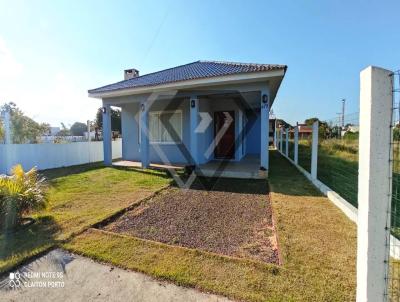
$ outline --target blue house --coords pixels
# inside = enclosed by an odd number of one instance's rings
[[[122,156],[124,160],[138,162],[145,168],[154,163],[170,165],[178,164],[194,166],[199,173],[208,176],[215,176],[260,178],[266,176],[268,171],[269,115],[270,110],[287,69],[286,65],[255,64],[209,61],[198,61],[188,64],[140,76],[136,69],[124,70],[124,81],[89,90],[89,96],[103,99],[103,128],[104,162],[110,166],[112,162],[110,106],[121,107],[122,139]]]

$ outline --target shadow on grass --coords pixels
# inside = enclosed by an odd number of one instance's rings
[[[311,183],[308,179],[304,176],[285,158],[276,150],[270,150],[270,164],[269,177],[270,181],[273,185],[273,190],[275,193],[279,193],[287,195],[300,196],[323,196]]]
[[[3,273],[17,264],[18,264],[24,259],[37,254],[50,247],[56,243],[56,236],[61,229],[51,216],[43,216],[36,219],[35,223],[25,228],[23,228],[15,232],[0,233],[0,273]]]
[[[168,170],[153,168],[145,169],[133,167],[116,166],[112,166],[112,168],[117,170],[124,171],[131,171],[143,174],[150,175],[155,175],[167,179],[172,177],[168,171]]]
[[[75,174],[78,174],[84,172],[100,169],[105,167],[103,163],[104,162],[99,162],[95,163],[81,165],[78,165],[67,167],[54,168],[54,169],[41,170],[40,173],[42,175],[47,179],[51,181],[53,179],[61,177],[68,176]]]

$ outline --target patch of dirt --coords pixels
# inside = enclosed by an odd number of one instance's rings
[[[103,228],[108,231],[127,234],[142,238],[191,248],[195,248],[231,256],[250,258],[272,263],[279,263],[277,243],[272,219],[272,215],[266,181],[227,179],[212,180],[199,178],[188,190],[173,188],[164,191],[152,199],[120,217],[115,221]]]

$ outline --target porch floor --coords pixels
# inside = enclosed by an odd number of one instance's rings
[[[223,160],[213,160],[207,163],[199,165],[196,169],[196,173],[198,176],[213,177],[217,177],[247,179],[263,179],[267,177],[266,172],[260,171],[260,160],[259,156],[253,155],[247,155],[239,161],[230,161],[223,163]],[[185,168],[185,164],[173,164],[151,163],[149,168],[162,170],[173,169],[177,170]],[[124,167],[141,168],[141,162],[139,161],[120,160],[120,161],[113,162],[113,166]]]
[[[170,169],[174,169],[179,170],[177,169],[182,169],[186,166],[183,164],[172,164],[170,165],[158,163],[150,163],[150,168],[155,169],[159,169],[163,170]],[[141,163],[142,162],[138,161],[121,160],[119,161],[113,162],[113,166],[124,167],[130,167],[137,168],[141,168]]]
[[[207,163],[199,165],[196,169],[198,175],[209,177],[219,177],[234,178],[257,179],[262,179],[267,177],[266,172],[260,171],[260,160],[259,156],[251,155],[247,155],[239,161],[233,161],[224,163],[220,160],[213,160]],[[217,170],[220,169],[220,171]]]

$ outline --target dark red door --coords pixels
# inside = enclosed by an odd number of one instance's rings
[[[215,148],[214,153],[215,158],[224,158],[229,159],[234,158],[235,148],[235,116],[234,111],[223,111],[219,112],[214,112],[214,136],[216,144]]]

